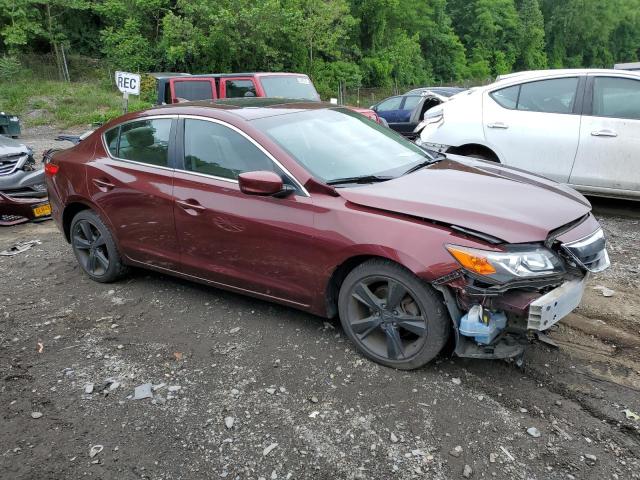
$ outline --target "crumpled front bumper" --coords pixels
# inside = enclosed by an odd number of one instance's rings
[[[14,197],[41,198],[47,196],[44,174],[44,169],[40,169],[33,171],[18,170],[8,175],[4,175],[0,176],[0,192]]]

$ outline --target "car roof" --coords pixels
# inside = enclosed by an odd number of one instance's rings
[[[413,89],[403,95],[413,95],[420,94],[424,92],[432,92],[443,96],[450,97],[467,89],[460,87],[422,87]]]
[[[576,75],[599,74],[612,74],[616,75],[627,74],[634,75],[640,77],[640,72],[636,72],[627,70],[615,69],[601,69],[591,68],[589,69],[559,69],[539,70],[516,72],[508,74],[500,75],[496,78],[496,82],[500,82],[505,80],[518,79],[535,79],[553,76]]]
[[[329,103],[304,100],[267,97],[254,97],[250,98],[235,98],[197,101],[157,106],[142,113],[149,114],[167,113],[179,110],[181,114],[189,114],[189,110],[201,112],[208,110],[212,112],[223,110],[246,120],[252,120],[290,113],[326,109],[341,109],[342,107]]]

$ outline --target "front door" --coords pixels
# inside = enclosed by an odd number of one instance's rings
[[[483,96],[483,126],[487,145],[494,150],[505,164],[529,170],[560,182],[568,182],[577,148],[580,128],[580,118],[579,109],[582,100],[578,98],[579,77],[565,77],[524,83],[492,91]]]
[[[106,217],[114,232],[123,255],[135,261],[173,270],[177,269],[179,262],[178,247],[173,216],[173,155],[170,146],[178,120],[165,117],[132,121],[107,131],[104,136],[107,152],[103,151],[87,164],[87,186],[92,200]]]
[[[625,195],[640,196],[640,80],[621,76],[590,76],[588,93],[592,101],[582,120],[579,148],[570,180],[571,184],[589,189],[614,189]]]
[[[311,300],[307,277],[312,275],[312,266],[305,263],[305,259],[313,258],[313,232],[314,208],[310,197],[283,172],[264,151],[233,127],[209,120],[186,118],[178,135],[183,139],[184,163],[181,170],[177,170],[174,187],[176,228],[180,240],[182,269],[188,274],[249,292],[254,292],[308,306]],[[297,193],[284,198],[250,196],[240,192],[237,177],[243,171],[275,171],[297,188]]]

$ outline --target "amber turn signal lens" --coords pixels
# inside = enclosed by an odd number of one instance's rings
[[[453,246],[447,246],[448,250],[460,264],[466,269],[472,272],[482,275],[490,275],[496,273],[495,269],[487,259],[486,257],[475,255],[466,251],[457,248]]]

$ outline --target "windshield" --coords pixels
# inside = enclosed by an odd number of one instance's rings
[[[309,78],[306,76],[300,76],[289,75],[285,76],[266,76],[259,78],[266,97],[275,97],[297,99],[305,99],[319,102],[320,98]]]
[[[359,114],[346,109],[322,109],[275,116],[254,120],[254,125],[277,143],[316,177],[325,182],[354,177],[377,176],[384,177],[401,175],[413,166],[432,159],[428,153],[391,130],[381,126]]]

